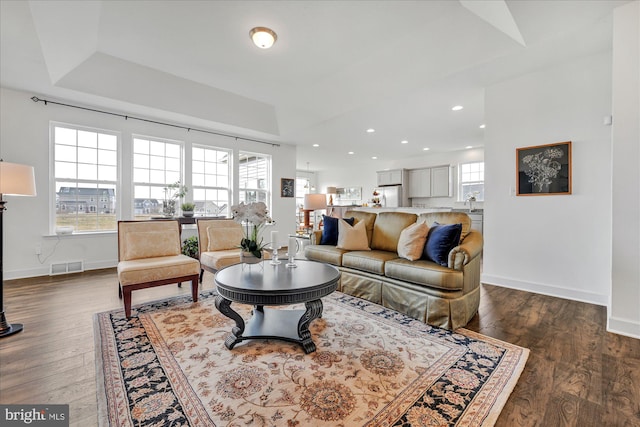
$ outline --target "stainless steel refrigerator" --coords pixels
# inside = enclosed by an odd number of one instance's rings
[[[390,208],[395,207],[403,207],[403,190],[402,185],[394,185],[392,186],[385,186],[376,188],[376,190],[379,194],[380,202],[380,206]]]

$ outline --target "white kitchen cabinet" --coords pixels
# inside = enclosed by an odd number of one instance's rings
[[[403,174],[404,170],[398,169],[399,170],[377,171],[377,185],[379,186],[394,185],[398,185],[403,184]]]
[[[450,168],[447,164],[446,166],[409,170],[409,174],[408,193],[410,198],[431,197],[450,197],[452,194],[452,188]]]
[[[431,169],[415,169],[409,171],[409,176],[408,193],[410,198],[429,197],[431,196]]]
[[[451,190],[451,168],[447,165],[445,166],[435,167],[431,168],[431,197],[449,197],[452,195]]]
[[[482,234],[483,230],[483,214],[470,212],[468,215],[472,221],[471,225],[471,229],[477,230],[481,232]]]

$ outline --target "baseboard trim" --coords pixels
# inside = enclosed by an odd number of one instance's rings
[[[6,271],[4,273],[4,280],[8,280],[28,278],[43,276],[49,276],[50,270],[49,264],[33,269]],[[84,264],[84,271],[112,268],[117,266],[117,260],[90,262]]]
[[[613,333],[626,336],[633,338],[640,339],[640,321],[633,321],[626,319],[619,318],[611,316],[607,320],[607,331]]]
[[[563,288],[551,285],[528,282],[497,276],[481,274],[481,282],[488,284],[515,289],[556,297],[578,301],[603,306],[608,306],[608,296],[579,290],[575,289]]]

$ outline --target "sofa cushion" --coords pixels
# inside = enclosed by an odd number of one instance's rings
[[[385,275],[388,277],[429,287],[433,287],[446,290],[463,290],[463,275],[462,271],[455,270],[440,266],[432,261],[424,260],[410,261],[398,258],[399,259],[390,260],[385,263]]]
[[[399,257],[413,261],[421,258],[429,229],[425,223],[415,223],[402,230],[399,237],[397,250]]]
[[[336,245],[338,241],[339,230],[338,226],[339,218],[336,218],[325,215],[323,215],[323,222],[324,226],[322,231],[322,235],[320,241],[320,245]],[[349,225],[353,225],[356,218],[350,217],[352,218],[343,218]]]
[[[347,250],[370,250],[364,222],[360,222],[353,227],[344,220],[340,220],[338,224],[339,232],[338,237],[337,248]]]
[[[305,247],[305,257],[310,260],[315,261],[322,262],[338,266],[342,266],[342,258],[344,253],[348,252],[347,250],[339,249],[337,247],[329,245],[309,245]]]
[[[435,221],[430,228],[427,237],[426,243],[424,249],[424,258],[435,262],[446,268],[448,265],[448,260],[449,252],[460,243],[460,237],[462,228],[462,224],[439,224]]]
[[[460,238],[461,242],[470,232],[472,222],[469,216],[463,212],[432,212],[428,213],[423,213],[419,215],[417,222],[424,222],[430,227],[436,222],[440,224],[462,224],[462,229]]]
[[[416,222],[417,215],[409,213],[399,212],[381,212],[375,220],[371,245],[371,249],[385,251],[396,252],[399,238],[403,229]]]
[[[355,217],[355,223],[362,221],[364,222],[367,234],[369,247],[371,247],[371,243],[373,234],[374,224],[378,215],[375,213],[360,211],[347,211],[343,216],[350,217]]]
[[[373,250],[375,251],[353,251],[345,253],[342,257],[342,266],[360,270],[380,275],[384,275],[384,268],[385,262],[399,258],[396,252]]]

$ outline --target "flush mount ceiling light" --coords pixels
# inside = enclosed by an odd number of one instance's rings
[[[273,45],[277,39],[277,34],[272,30],[266,27],[256,27],[250,30],[250,37],[256,46],[262,49],[267,49],[273,46]]]
[[[353,151],[349,151],[348,153],[349,155],[353,155],[355,153]]]
[[[460,105],[457,105],[451,108],[453,109],[451,110],[455,111],[459,111],[463,109],[464,107]]]
[[[427,151],[431,149],[427,147],[426,147],[422,149],[424,150],[422,151]]]
[[[485,129],[486,125],[485,127],[485,124],[483,124],[478,127],[481,129]]]
[[[471,149],[474,147],[472,146],[468,145],[470,146],[466,146],[465,149]]]
[[[375,131],[375,129],[371,128],[370,128],[365,131],[368,133],[374,133]]]
[[[408,144],[408,141],[407,140],[403,140],[402,139],[401,144]]]
[[[319,147],[319,144],[315,143],[317,144],[313,144],[313,147]]]

